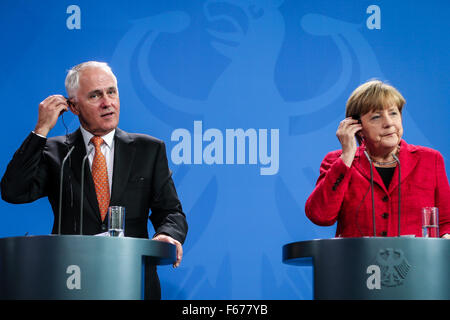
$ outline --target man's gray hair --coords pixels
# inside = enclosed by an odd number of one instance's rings
[[[114,79],[117,88],[117,80],[109,65],[105,62],[91,61],[87,61],[89,62],[84,62],[73,67],[68,71],[65,81],[65,85],[67,93],[70,99],[71,98],[77,99],[76,98],[77,91],[79,87],[79,75],[82,70],[89,67],[95,67],[100,68],[107,72],[111,73]]]

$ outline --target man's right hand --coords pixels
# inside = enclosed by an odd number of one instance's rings
[[[38,119],[34,132],[38,134],[46,137],[51,129],[55,126],[58,118],[61,113],[68,110],[68,105],[65,97],[61,95],[53,95],[48,97],[43,101],[39,104]]]

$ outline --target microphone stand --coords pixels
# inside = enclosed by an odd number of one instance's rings
[[[372,161],[370,157],[367,152],[367,151],[364,150],[364,153],[368,160],[370,165],[370,176],[371,176],[370,180],[371,188],[372,206],[372,210],[373,226],[373,232],[375,238],[376,236],[376,229],[375,212],[374,193],[373,171],[373,166]]]
[[[81,181],[80,200],[80,235],[82,235],[83,223],[83,210],[84,194],[85,166],[86,161],[94,149],[92,147],[89,152],[85,155],[82,161],[81,168]]]
[[[64,166],[67,160],[73,151],[75,147],[76,146],[72,146],[69,150],[67,154],[64,158],[61,165],[60,176],[60,180],[59,199],[59,203],[58,222],[58,235],[61,235],[61,228],[62,208],[62,200],[63,182],[63,178]]]
[[[398,164],[398,237],[400,237],[401,233],[401,190],[401,167],[400,162],[398,158],[395,154],[391,154],[394,159]]]

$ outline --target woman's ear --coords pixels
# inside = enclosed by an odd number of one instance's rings
[[[358,140],[359,145],[361,145],[365,143],[365,141],[364,134],[360,131],[358,131],[355,135],[357,142]]]

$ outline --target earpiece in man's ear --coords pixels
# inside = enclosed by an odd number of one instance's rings
[[[66,98],[66,102],[69,107],[73,107],[74,105],[74,104],[71,100],[70,102],[70,98]]]

